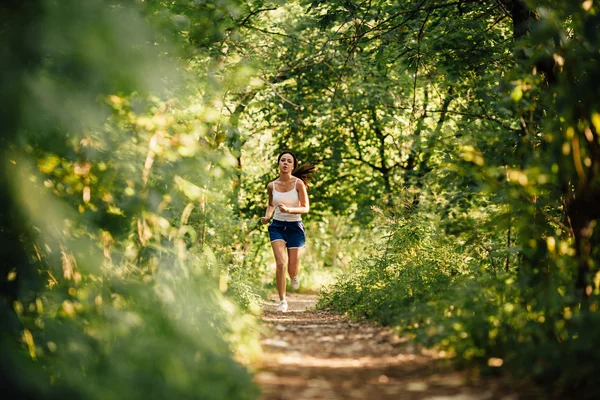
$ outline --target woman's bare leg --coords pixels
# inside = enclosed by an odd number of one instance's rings
[[[290,248],[292,249],[287,249],[288,257],[288,271],[290,278],[297,276],[299,271],[299,265],[301,250],[303,249],[299,248]]]
[[[287,254],[286,253],[286,244],[283,240],[279,240],[271,242],[276,262],[276,283],[279,296],[280,300],[285,299],[286,295],[286,278],[285,271]]]

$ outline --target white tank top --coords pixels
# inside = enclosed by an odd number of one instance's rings
[[[289,207],[296,207],[300,206],[299,201],[298,191],[296,190],[296,186],[298,178],[294,182],[294,186],[292,190],[285,192],[278,192],[275,188],[275,182],[273,185],[273,202],[275,209],[273,219],[281,221],[301,221],[302,219],[300,214],[293,214],[280,211],[278,205],[283,204]]]

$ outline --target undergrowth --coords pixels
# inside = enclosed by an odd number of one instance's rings
[[[446,233],[436,216],[416,213],[408,216],[389,218],[384,221],[388,233],[376,240],[376,254],[358,259],[339,277],[338,281],[321,292],[317,308],[328,308],[344,313],[355,319],[368,319],[396,328],[399,335],[407,335],[427,347],[437,349],[458,366],[475,367],[483,374],[497,374],[509,372],[516,379],[533,381],[546,387],[549,393],[566,393],[573,388],[585,392],[586,399],[598,392],[593,387],[593,372],[600,364],[600,358],[593,349],[597,336],[597,303],[590,302],[587,309],[566,307],[559,299],[556,289],[569,282],[566,276],[550,284],[548,298],[556,297],[553,307],[547,304],[542,308],[538,300],[539,294],[523,286],[523,280],[517,270],[493,267],[499,264],[493,262],[472,243]]]

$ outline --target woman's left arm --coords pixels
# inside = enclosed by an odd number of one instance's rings
[[[288,207],[282,204],[279,205],[280,210],[287,213],[294,214],[304,214],[308,213],[310,208],[309,204],[309,200],[307,192],[306,186],[302,180],[298,179],[296,186],[296,190],[298,191],[299,203],[299,207]]]

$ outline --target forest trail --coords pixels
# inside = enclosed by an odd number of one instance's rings
[[[420,350],[409,340],[397,337],[392,331],[372,323],[351,321],[343,316],[327,311],[313,310],[317,295],[288,293],[289,310],[286,314],[275,312],[278,302],[275,297],[263,304],[264,313],[261,319],[266,328],[261,341],[264,353],[255,380],[263,390],[262,400],[365,399],[397,399],[464,400],[498,399],[509,400],[527,398],[510,391],[501,379],[474,379],[464,372],[458,372],[444,367],[432,355]]]

